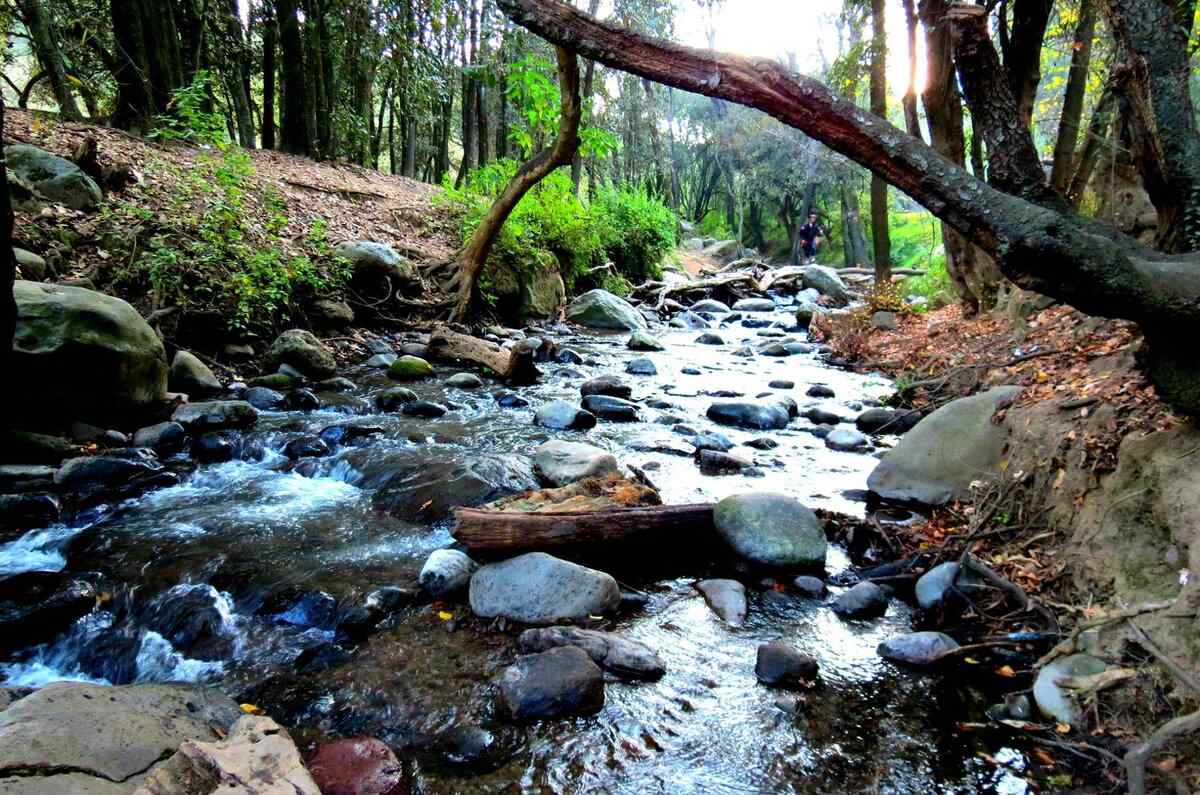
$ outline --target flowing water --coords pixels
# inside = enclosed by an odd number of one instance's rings
[[[559,335],[557,342],[583,355],[583,365],[546,365],[542,384],[517,391],[532,407],[498,407],[491,388],[471,392],[445,388],[439,380],[414,386],[421,397],[455,406],[435,421],[377,413],[371,396],[391,384],[381,372],[350,369],[353,392],[322,395],[326,408],[310,413],[266,412],[242,440],[238,460],[188,469],[181,484],[0,544],[0,575],[41,570],[95,573],[105,594],[100,607],[56,640],[0,665],[0,685],[36,687],[64,677],[114,683],[181,680],[211,683],[288,724],[302,743],[324,736],[376,735],[398,749],[417,793],[1025,792],[1021,755],[1010,749],[986,749],[998,767],[981,759],[976,741],[955,728],[980,710],[979,696],[953,682],[903,671],[875,656],[878,641],[909,629],[910,609],[896,599],[884,619],[844,622],[819,602],[776,590],[694,540],[605,561],[604,567],[646,599],[606,625],[656,648],[669,670],[659,683],[608,683],[606,707],[594,716],[516,727],[496,713],[490,681],[513,659],[515,630],[485,626],[460,602],[405,606],[376,634],[356,647],[335,643],[335,616],[376,588],[412,585],[428,552],[452,543],[447,516],[453,505],[490,499],[529,481],[529,453],[547,438],[567,438],[601,446],[646,472],[668,503],[707,501],[742,491],[783,491],[813,507],[862,514],[855,496],[875,462],[873,455],[830,451],[801,418],[785,430],[763,433],[716,427],[704,417],[717,389],[754,396],[772,391],[852,417],[855,402],[887,394],[887,381],[829,368],[814,355],[741,358],[731,354],[738,346],[767,340],[737,323],[719,330],[727,345],[697,345],[697,331],[664,331],[665,352],[636,354],[625,349],[625,335]],[[636,424],[605,423],[586,433],[546,430],[532,425],[533,407],[550,398],[577,400],[583,378],[619,373],[640,401],[656,401]],[[757,644],[782,639],[820,660],[821,686],[777,705],[782,693],[757,685],[753,671]],[[738,444],[768,434],[780,444],[772,450],[733,449],[758,464],[762,476],[702,477],[674,423],[726,434]],[[691,586],[698,577],[740,575],[750,591],[750,618],[737,630],[718,621]],[[381,432],[294,467],[280,452],[288,441],[338,423],[377,426]],[[624,375],[624,364],[637,355],[654,360],[658,376]],[[809,385],[831,386],[837,397],[819,401],[804,396]],[[846,554],[832,547],[828,567],[832,575],[849,567]],[[768,390],[774,378],[795,381],[795,390]]]

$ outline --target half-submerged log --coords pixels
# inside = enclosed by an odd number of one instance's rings
[[[537,383],[540,373],[535,363],[536,348],[523,340],[511,348],[505,348],[492,342],[468,335],[455,332],[445,327],[440,327],[432,333],[428,345],[428,351],[431,358],[458,363],[468,362],[484,367],[511,384],[526,385]]]
[[[713,531],[713,506],[709,503],[579,512],[511,512],[464,508],[456,509],[456,523],[451,535],[473,552],[493,551],[522,552],[627,540],[652,541],[684,541]]]

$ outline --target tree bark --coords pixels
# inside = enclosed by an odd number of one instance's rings
[[[1022,287],[1054,297],[1090,314],[1130,319],[1141,324],[1149,343],[1145,360],[1150,376],[1164,398],[1183,411],[1200,414],[1200,355],[1177,344],[1200,319],[1200,256],[1161,254],[1094,221],[1067,213],[1064,202],[1041,204],[981,182],[931,148],[838,97],[819,82],[792,72],[776,62],[694,49],[640,35],[595,20],[562,3],[551,0],[497,0],[506,15],[554,43],[567,42],[581,54],[613,67],[683,89],[758,108],[882,176],[994,256],[1003,273]]]
[[[879,174],[873,174],[870,191],[872,230],[876,284],[889,284],[891,279],[891,253],[888,208],[888,195],[887,184]],[[870,76],[870,96],[871,112],[886,121],[887,116],[886,93],[886,72],[887,42],[885,22],[886,5],[885,0],[872,0],[872,50]]]
[[[1016,101],[1018,117],[1025,128],[1031,128],[1032,113],[1041,76],[1040,61],[1043,43],[1054,0],[1015,0],[1013,7],[1012,33],[1004,47],[1004,72],[1007,76],[1011,94]]]
[[[262,148],[270,150],[276,147],[275,95],[276,77],[276,46],[278,28],[270,2],[264,2],[263,7],[263,16],[261,20],[263,49],[262,68],[263,89],[261,135]]]
[[[846,267],[864,266],[871,260],[863,228],[857,193],[847,179],[842,178],[840,186],[840,199],[843,227],[843,239],[844,263]]]
[[[458,255],[458,297],[451,319],[461,323],[467,317],[473,304],[478,277],[487,260],[497,235],[514,208],[529,190],[558,167],[570,163],[579,146],[579,132],[581,109],[578,65],[575,53],[557,45],[556,49],[561,106],[559,131],[552,145],[540,151],[519,167],[516,173],[496,199],[464,248]]]
[[[1102,149],[1109,140],[1117,103],[1117,96],[1111,77],[1095,106],[1070,184],[1066,192],[1066,198],[1073,207],[1078,207],[1102,153]]]
[[[676,543],[713,530],[713,507],[710,503],[636,508],[614,508],[601,511],[573,512],[514,512],[467,508],[456,508],[452,535],[472,552],[495,551],[514,552],[531,551],[588,544],[603,544],[632,539]]]
[[[167,111],[174,91],[184,84],[183,63],[179,35],[175,22],[173,6],[169,3],[158,4],[149,0],[111,0],[110,9],[117,58],[114,79],[117,84],[117,95],[113,120],[115,126],[125,129],[147,131],[155,114]]]
[[[462,4],[464,25],[460,41],[463,67],[461,81],[462,97],[461,106],[461,126],[463,155],[455,182],[456,187],[462,185],[467,176],[476,166],[477,146],[476,134],[477,102],[478,97],[472,72],[475,62],[475,44],[478,20],[475,0],[463,0]]]
[[[903,106],[907,132],[918,139],[923,139],[918,112],[916,86],[918,78],[917,45],[917,39],[918,19],[914,0],[902,0],[905,14],[907,34],[909,74],[909,80],[906,92],[903,98]]]
[[[282,108],[280,134],[280,145],[283,151],[295,154],[308,154],[310,145],[307,104],[310,93],[306,85],[306,72],[304,62],[304,46],[297,14],[297,0],[274,0],[279,34],[281,70]]]
[[[1075,153],[1083,109],[1093,41],[1095,36],[1096,4],[1099,0],[1080,0],[1080,17],[1074,36],[1071,63],[1064,98],[1063,107],[1054,150],[1050,185],[1063,196],[1067,195],[1075,168]]]
[[[583,104],[590,103],[593,91],[595,63],[589,59],[585,61],[582,97]],[[578,194],[582,176],[582,156],[577,152],[572,161],[571,174],[572,182]],[[595,17],[599,9],[600,0],[588,0],[588,15]]]
[[[67,120],[76,120],[83,118],[69,84],[64,56],[56,38],[51,19],[47,15],[42,0],[21,0],[19,6],[23,20],[29,32],[32,45],[38,60],[45,70],[61,116]]]
[[[227,91],[232,101],[236,123],[239,143],[244,148],[251,149],[255,148],[256,136],[249,91],[249,54],[246,49],[237,0],[228,0],[225,9],[228,58],[223,70]]]

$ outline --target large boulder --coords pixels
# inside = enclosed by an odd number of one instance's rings
[[[713,519],[717,533],[743,558],[756,563],[772,566],[824,566],[827,547],[826,538],[816,515],[796,499],[781,494],[756,493],[730,496],[718,502],[714,508]]]
[[[868,489],[886,499],[917,502],[927,505],[940,505],[970,496],[970,483],[998,471],[1008,428],[991,421],[995,412],[1013,401],[1022,390],[1016,386],[1001,386],[976,395],[951,402],[925,417],[886,454],[868,478]]]
[[[490,296],[495,299],[495,309],[502,317],[523,323],[530,319],[544,319],[556,317],[566,301],[566,293],[557,258],[551,252],[539,249],[530,249],[520,263],[489,261],[483,276]]]
[[[584,444],[552,440],[541,445],[534,451],[534,470],[541,479],[551,485],[560,487],[582,479],[613,474],[619,471],[617,460],[613,455],[599,448]]]
[[[334,247],[333,254],[350,262],[353,269],[352,281],[358,284],[372,285],[384,280],[394,283],[398,286],[415,284],[419,281],[416,267],[408,260],[400,255],[389,245],[377,242],[361,240],[344,242]]]
[[[824,296],[829,299],[834,306],[843,307],[849,304],[851,300],[851,296],[847,287],[835,270],[829,267],[820,265],[809,265],[804,268],[802,280],[805,287],[815,289]]]
[[[300,329],[290,329],[280,334],[272,344],[267,354],[267,363],[271,368],[286,364],[308,377],[317,380],[328,378],[335,374],[337,363],[331,351],[311,332]]]
[[[645,330],[648,325],[644,317],[627,301],[602,289],[594,289],[575,298],[567,308],[566,316],[570,321],[594,328],[616,330]]]
[[[174,755],[151,772],[143,786],[134,791],[134,795],[196,795],[211,793],[237,795],[334,795],[332,790],[321,790],[304,765],[300,752],[285,729],[270,718],[262,715],[244,715],[235,722],[227,738],[211,741],[186,739]]]
[[[471,578],[469,592],[470,605],[475,614],[484,618],[501,617],[531,625],[548,625],[563,621],[578,621],[613,610],[620,603],[620,591],[615,580],[608,574],[535,551],[501,562],[482,566]]]
[[[549,719],[599,711],[604,705],[605,697],[603,672],[582,649],[571,646],[552,648],[546,652],[519,657],[500,677],[499,686],[503,703],[509,715],[516,720]]]
[[[222,385],[210,368],[191,352],[184,350],[177,350],[170,366],[168,384],[171,391],[184,393],[196,398],[206,398],[222,392]]]
[[[190,741],[214,742],[222,738],[242,713],[235,702],[215,690],[185,685],[140,685],[115,687],[64,681],[50,685],[19,700],[0,713],[0,792],[28,795],[127,794],[135,788],[148,770]]]
[[[523,653],[536,653],[563,646],[573,646],[582,649],[601,668],[621,678],[651,680],[658,680],[666,673],[665,665],[656,653],[645,644],[625,638],[617,634],[571,627],[560,626],[525,630],[518,639],[518,645]]]
[[[13,288],[18,314],[13,344],[14,363],[8,375],[10,397],[21,414],[38,416],[73,417],[97,421],[121,418],[150,409],[162,400],[167,388],[167,358],[160,338],[131,305],[117,298],[81,288],[17,281]]]
[[[44,198],[77,210],[93,210],[102,200],[102,193],[97,184],[74,163],[37,147],[26,144],[11,144],[4,149],[8,169],[23,183],[30,187]]]
[[[185,428],[188,432],[195,433],[207,431],[245,428],[254,425],[258,419],[258,412],[250,403],[243,401],[227,400],[184,404],[174,411],[171,419]]]

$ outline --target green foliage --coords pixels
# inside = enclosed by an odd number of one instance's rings
[[[153,121],[153,127],[148,137],[161,140],[184,141],[200,144],[207,144],[222,148],[229,144],[224,115],[212,100],[212,74],[206,70],[198,70],[190,84],[173,90],[169,113],[156,116]]]
[[[905,295],[921,295],[928,299],[930,306],[941,306],[954,300],[953,288],[946,270],[946,254],[942,243],[940,223],[926,211],[900,212],[894,210],[889,214],[893,261],[897,267],[924,270],[925,275],[910,277],[901,284]]]
[[[650,278],[661,278],[662,271],[660,264],[664,257],[675,248],[676,217],[666,206],[643,191],[606,188],[600,189],[592,208],[602,226],[606,252],[619,274],[637,283]]]
[[[546,59],[535,55],[528,55],[513,64],[508,74],[508,97],[517,109],[524,126],[514,126],[508,136],[526,158],[532,156],[536,141],[543,140],[556,134],[561,116],[561,100],[558,83],[550,76],[556,74],[556,67]],[[601,128],[584,125],[580,131],[580,154],[584,157],[605,158],[620,145],[615,135]]]
[[[349,278],[349,264],[332,256],[322,219],[315,221],[306,238],[306,248],[313,253],[289,256],[283,251],[281,234],[288,223],[282,200],[271,187],[255,190],[249,182],[254,173],[250,156],[240,149],[229,149],[220,157],[200,158],[158,218],[160,226],[148,237],[148,244],[127,267],[115,274],[117,283],[132,291],[149,288],[159,305],[174,305],[184,310],[212,310],[223,314],[231,331],[273,330],[280,319],[295,312],[306,298],[341,288]],[[118,216],[111,221],[149,221],[143,208],[124,202],[111,211]]]
[[[598,191],[597,199],[589,206],[581,202],[567,171],[559,168],[527,193],[504,224],[493,246],[491,261],[518,270],[524,267],[533,249],[552,252],[564,269],[563,278],[569,290],[608,261],[612,261],[619,277],[627,282],[661,275],[660,263],[674,247],[675,216],[662,203],[640,191],[606,188]],[[447,180],[444,186],[449,199],[465,207],[460,231],[464,242],[472,235],[494,199],[516,172],[516,162],[502,159],[470,174],[462,187],[456,190]]]

